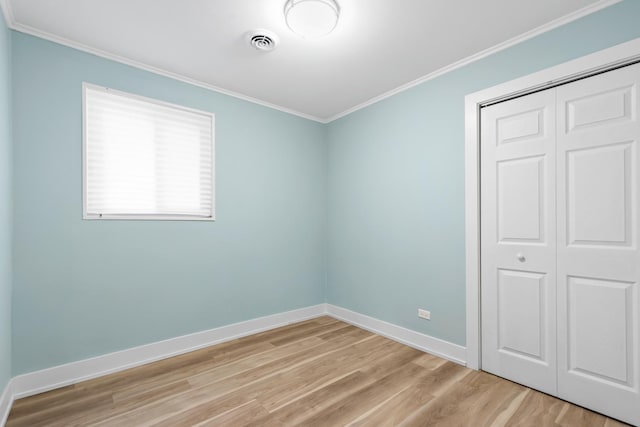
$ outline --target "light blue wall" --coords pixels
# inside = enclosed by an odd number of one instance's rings
[[[640,1],[629,0],[414,88],[325,126],[17,33],[10,47],[8,30],[0,28],[0,56],[6,69],[12,57],[13,78],[0,66],[0,200],[0,248],[1,282],[0,387],[8,379],[9,356],[10,234],[11,180],[9,158],[13,156],[13,371],[14,375],[239,321],[326,301],[444,339],[464,345],[464,95],[639,36]],[[81,83],[85,81],[216,113],[217,222],[183,222],[81,221]],[[13,81],[13,155],[10,147],[10,112],[5,101]],[[432,322],[419,321],[416,314],[418,306],[432,310]]]
[[[323,125],[189,85],[15,32],[13,42],[15,207],[14,320],[13,374],[18,374],[265,315],[324,302],[326,151]],[[83,221],[81,191],[81,85],[83,81],[216,113],[217,222]]]
[[[465,95],[640,36],[640,0],[628,0],[413,88],[330,124],[328,131],[329,154],[328,177],[329,211],[329,252],[327,298],[328,302],[459,344],[465,345],[464,183],[464,99]],[[432,311],[432,320],[428,322],[417,318],[418,306]]]
[[[11,225],[12,203],[12,177],[11,154],[12,147],[11,124],[11,32],[7,29],[3,15],[0,10],[0,395],[11,376],[11,303],[12,281],[12,229]]]

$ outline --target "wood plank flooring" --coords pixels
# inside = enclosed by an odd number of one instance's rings
[[[625,425],[601,415],[486,373],[471,370],[328,317],[321,317],[251,336],[16,401],[9,416],[7,427],[28,426],[291,426],[295,425],[316,426],[574,426],[612,427]]]

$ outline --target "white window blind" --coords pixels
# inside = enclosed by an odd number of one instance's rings
[[[101,218],[168,219],[214,219],[214,152],[213,131],[214,119],[212,114],[198,111],[86,84],[83,88],[84,94],[84,217],[88,219]]]

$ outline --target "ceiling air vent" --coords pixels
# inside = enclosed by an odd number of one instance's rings
[[[257,50],[266,52],[271,51],[276,48],[278,43],[278,39],[276,35],[269,31],[260,29],[261,30],[254,30],[248,34],[248,39],[251,46]]]

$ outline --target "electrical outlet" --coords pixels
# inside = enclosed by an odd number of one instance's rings
[[[418,317],[428,320],[432,319],[431,318],[431,314],[430,311],[421,309],[418,309]]]

